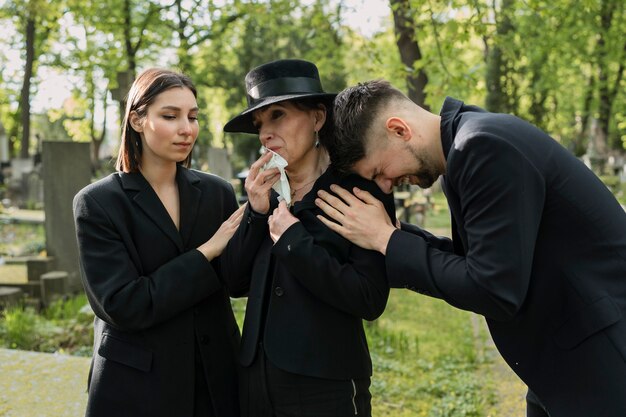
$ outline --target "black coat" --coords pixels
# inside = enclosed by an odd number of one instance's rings
[[[232,295],[248,296],[240,359],[243,366],[249,366],[254,360],[259,342],[263,342],[266,355],[275,366],[295,374],[332,379],[368,378],[372,373],[371,361],[361,319],[373,320],[383,313],[388,297],[389,289],[385,273],[384,257],[377,252],[365,250],[351,243],[326,227],[315,215],[324,214],[313,204],[317,191],[323,189],[328,191],[331,184],[336,183],[350,190],[355,186],[368,191],[384,202],[391,219],[395,222],[393,195],[384,195],[374,183],[357,176],[341,178],[330,167],[316,182],[309,193],[292,207],[292,213],[301,221],[288,228],[274,246],[269,234],[267,217],[256,214],[248,209],[245,221],[232,239],[224,257],[238,267],[237,272],[227,276]],[[273,194],[271,212],[277,205],[276,194]]]
[[[217,416],[230,417],[238,415],[237,380],[237,355],[240,336],[231,308],[229,296],[219,277],[219,259],[210,263],[196,248],[210,238],[224,221],[238,206],[231,185],[218,177],[179,167],[176,176],[180,198],[180,234],[156,194],[141,174],[115,173],[83,189],[73,199],[83,285],[96,316],[94,352],[90,377],[87,417],[192,416],[193,405],[196,346],[200,346],[200,356],[204,362],[214,408]]]
[[[546,406],[552,417],[609,417],[626,416],[626,232],[626,214],[604,184],[583,164],[558,143],[535,127],[513,116],[489,113],[448,98],[442,110],[442,141],[447,160],[447,170],[443,184],[452,216],[453,241],[435,238],[415,228],[413,234],[395,231],[387,248],[387,268],[392,286],[404,287],[443,299],[453,305],[485,316],[495,343],[505,360]]]

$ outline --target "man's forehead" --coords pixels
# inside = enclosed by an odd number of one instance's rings
[[[353,169],[356,173],[362,176],[367,178],[371,178],[376,168],[377,160],[376,156],[373,154],[365,154],[367,155],[354,164]]]

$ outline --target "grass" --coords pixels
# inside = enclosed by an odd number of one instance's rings
[[[62,353],[80,356],[91,356],[93,340],[93,316],[85,307],[87,303],[86,296],[82,294],[64,300],[60,300],[40,312],[30,307],[16,306],[7,309],[0,312],[0,347],[52,353]]]
[[[366,327],[374,366],[374,374],[372,382],[373,406],[373,416],[483,416],[484,400],[481,396],[480,382],[476,374],[478,365],[469,313],[454,309],[442,301],[418,295],[406,290],[392,290],[387,309],[381,318]]]

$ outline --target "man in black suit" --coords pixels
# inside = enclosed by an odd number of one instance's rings
[[[505,360],[528,386],[527,404],[528,416],[573,417],[626,417],[626,214],[606,187],[589,169],[543,131],[513,116],[491,113],[448,97],[439,116],[418,106],[384,80],[359,84],[341,92],[335,101],[336,143],[329,148],[332,162],[339,170],[354,171],[377,182],[383,191],[391,192],[393,186],[403,181],[429,188],[440,175],[452,217],[452,239],[438,238],[417,227],[403,224],[399,230],[388,220],[380,203],[365,191],[335,189],[341,199],[321,191],[316,202],[336,223],[324,220],[329,227],[360,246],[385,253],[388,278],[392,287],[406,288],[447,301],[450,305],[484,315],[495,343]]]

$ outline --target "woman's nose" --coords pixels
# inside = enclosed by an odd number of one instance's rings
[[[263,146],[266,146],[267,142],[271,139],[273,135],[272,134],[268,129],[263,129],[262,127],[259,132],[259,138]]]
[[[192,125],[191,121],[185,118],[181,118],[181,123],[179,127],[179,134],[183,136],[188,136],[192,134]]]

